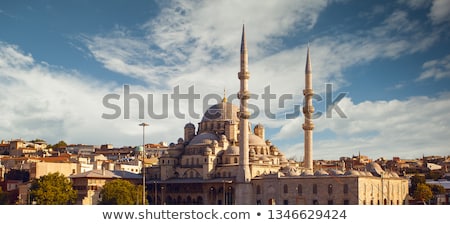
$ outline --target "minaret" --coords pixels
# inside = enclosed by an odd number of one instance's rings
[[[248,99],[250,98],[250,94],[248,90],[248,80],[250,76],[248,69],[248,55],[246,43],[245,30],[243,24],[242,30],[242,34],[240,54],[240,72],[238,73],[238,77],[240,81],[240,90],[238,94],[238,98],[240,99],[239,126],[240,133],[239,134],[239,147],[240,151],[239,166],[237,174],[236,183],[237,181],[236,190],[236,204],[252,204],[251,199],[252,194],[251,177],[249,163],[249,120],[250,114],[248,111]]]
[[[305,99],[305,103],[303,109],[303,111],[305,118],[303,125],[304,135],[304,166],[306,170],[313,171],[313,139],[313,133],[314,125],[312,119],[314,111],[314,108],[312,104],[312,98],[314,94],[312,84],[312,74],[310,56],[309,46],[308,45],[307,54],[305,72],[305,88],[303,92]]]

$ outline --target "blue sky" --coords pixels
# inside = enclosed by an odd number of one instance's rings
[[[314,101],[317,110],[326,114],[326,84],[332,85],[331,101],[341,94],[345,96],[337,104],[345,118],[334,109],[330,117],[322,116],[315,120],[313,159],[335,159],[360,153],[373,158],[398,156],[411,159],[424,155],[450,155],[450,117],[450,0],[353,1],[349,0],[279,1],[114,1],[1,1],[0,7],[0,139],[22,138],[27,140],[42,138],[53,144],[62,139],[69,143],[101,144],[108,143],[118,146],[140,145],[142,130],[138,125],[142,121],[149,122],[147,142],[174,142],[183,135],[183,126],[188,122],[198,123],[202,118],[189,117],[189,106],[198,115],[214,102],[214,97],[233,94],[238,91],[239,52],[242,23],[245,24],[249,52],[250,90],[256,97],[249,102],[261,111],[252,121],[253,125],[261,122],[266,128],[266,137],[288,156],[302,161],[303,147],[302,115],[293,119],[286,119],[284,115],[291,113],[295,105],[301,105],[307,45],[310,45],[314,90],[323,101]],[[130,118],[125,118],[123,105],[124,85],[129,85],[131,93],[145,97],[145,108],[150,105],[157,114],[161,112],[163,95],[168,95],[168,117],[163,119],[156,119],[145,113],[145,119],[139,118],[137,101],[131,101]],[[191,107],[187,101],[180,100],[180,112],[186,115],[182,119],[175,116],[174,101],[169,97],[178,88],[181,94],[187,93],[190,87],[200,96]],[[109,94],[120,95],[120,99],[113,99],[109,102],[121,107],[121,115],[115,119],[104,119],[101,114],[113,114],[112,108],[104,106],[103,99]],[[262,97],[267,87],[275,97],[268,106]],[[269,110],[278,116],[270,119],[264,114]],[[154,101],[150,104],[147,95],[153,96]],[[284,106],[280,105],[280,99],[286,99]],[[211,100],[204,105],[203,99]]]

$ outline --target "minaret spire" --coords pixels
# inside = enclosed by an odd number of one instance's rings
[[[309,44],[308,44],[306,61],[305,72],[305,88],[303,92],[305,99],[305,104],[303,108],[303,111],[305,118],[304,122],[302,127],[304,131],[304,166],[306,170],[313,171],[313,140],[312,142],[313,136],[313,128],[314,130],[313,118],[314,108],[312,104],[312,98],[314,94],[312,86],[312,73],[310,55]]]
[[[248,53],[246,40],[245,29],[245,25],[242,26],[242,31],[241,46],[240,53],[241,61],[240,59],[241,65],[240,72],[247,71],[248,73]]]
[[[248,79],[250,78],[250,74],[248,71],[248,55],[244,24],[242,30],[242,34],[240,54],[240,72],[238,73],[238,77],[240,81],[240,90],[238,94],[238,98],[240,99],[239,124],[239,147],[240,151],[239,166],[236,179],[237,184],[236,195],[236,204],[252,204],[250,195],[252,196],[251,176],[249,164],[249,120],[250,114],[248,110],[248,99],[250,98],[250,94],[248,90]]]

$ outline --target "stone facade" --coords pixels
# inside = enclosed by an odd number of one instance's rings
[[[228,102],[224,95],[223,101],[207,109],[197,127],[190,122],[184,126],[184,138],[179,138],[177,142],[170,144],[166,152],[160,156],[158,165],[145,168],[149,204],[340,204],[404,204],[408,194],[408,179],[400,178],[397,174],[383,171],[377,163],[369,163],[364,170],[325,170],[314,168],[312,157],[312,137],[314,125],[310,119],[306,119],[303,127],[305,134],[305,160],[303,164],[287,160],[283,153],[265,137],[264,125],[259,124],[252,128],[247,118],[246,97],[249,93],[246,86],[249,78],[244,28],[241,43],[241,69],[238,75],[241,85],[239,92],[240,108]],[[312,87],[312,74],[308,47],[305,86],[304,94],[309,100],[303,111],[306,117],[310,118],[314,110],[311,103]]]

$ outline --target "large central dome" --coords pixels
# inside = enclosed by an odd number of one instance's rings
[[[239,120],[238,116],[239,108],[225,100],[220,103],[212,106],[206,110],[203,116],[202,121],[202,122],[211,121],[231,121],[238,124]]]

